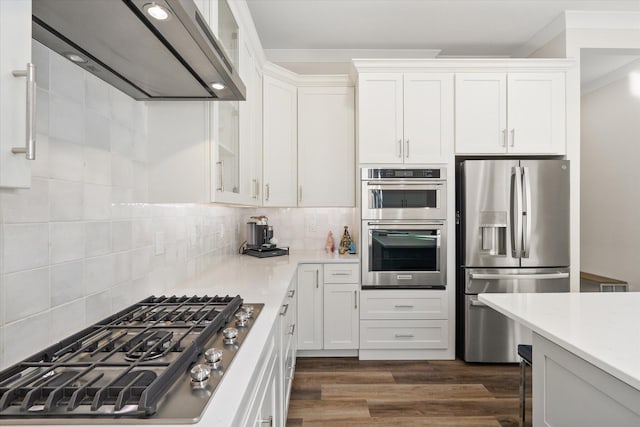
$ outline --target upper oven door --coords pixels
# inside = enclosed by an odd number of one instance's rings
[[[362,181],[362,219],[446,219],[446,184],[442,181],[428,182],[384,181]]]
[[[363,286],[378,287],[434,288],[444,288],[446,284],[446,229],[444,221],[386,221],[363,221],[362,270]]]

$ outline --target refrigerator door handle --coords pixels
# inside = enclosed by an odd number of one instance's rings
[[[511,232],[512,254],[513,258],[520,258],[522,254],[523,229],[522,224],[523,211],[522,206],[522,189],[521,168],[516,166],[512,168],[511,175]]]
[[[561,279],[570,277],[568,272],[557,272],[559,273],[519,274],[502,274],[480,273],[469,273],[469,279],[488,280],[513,279],[518,279],[527,280],[531,279],[536,280],[542,280]]]
[[[524,191],[524,200],[525,204],[523,210],[523,248],[522,257],[527,258],[529,257],[531,238],[531,214],[533,210],[532,205],[530,177],[529,167],[523,167],[522,170],[523,185]]]

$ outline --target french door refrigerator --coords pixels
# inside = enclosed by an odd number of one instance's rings
[[[458,345],[462,347],[462,357],[469,362],[487,362],[492,363],[517,362],[517,344],[530,343],[531,335],[530,331],[478,301],[477,294],[499,292],[527,293],[544,292],[569,292],[569,162],[565,160],[502,159],[498,160],[467,160],[460,163],[457,180],[459,224],[457,230],[459,271],[457,277]]]

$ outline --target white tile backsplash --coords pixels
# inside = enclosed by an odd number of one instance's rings
[[[84,203],[83,210],[83,218],[86,220],[106,220],[111,218],[111,186],[88,184],[84,183],[83,192]]]
[[[45,222],[49,221],[49,180],[38,178],[32,178],[31,188],[27,189],[7,190],[0,194],[2,213],[5,223]]]
[[[70,99],[54,93],[49,93],[49,135],[50,137],[80,144],[83,142],[84,132],[83,109],[83,105]]]
[[[5,276],[5,295],[4,300],[5,322],[9,323],[46,310],[50,307],[49,267],[24,271]]]
[[[115,265],[115,257],[112,253],[108,255],[99,257],[85,259],[84,264],[84,286],[86,295],[90,295],[107,290],[114,285]]]
[[[3,345],[5,367],[11,365],[24,358],[44,348],[45,345],[50,342],[49,338],[50,334],[50,311],[46,311],[35,315],[24,318],[18,321],[6,324],[4,327],[4,342],[11,345]]]
[[[50,210],[50,219],[53,221],[68,221],[81,220],[83,216],[83,184],[80,182],[75,182],[59,180],[51,180],[49,184]]]
[[[109,95],[111,90],[109,85],[105,82],[97,77],[90,74],[85,74],[85,105],[88,109],[105,117],[110,117],[110,111],[111,113]]]
[[[49,55],[50,66],[49,85],[51,93],[67,98],[72,101],[77,105],[83,105],[85,96],[85,78],[83,69],[79,67],[66,58],[60,55]],[[81,116],[75,116],[76,119]]]
[[[85,145],[99,149],[109,153],[111,144],[110,132],[111,124],[109,117],[100,112],[95,111],[88,108],[85,111]]]
[[[85,230],[85,222],[51,222],[50,228],[51,263],[55,264],[84,258]]]
[[[78,182],[82,181],[84,173],[84,151],[82,145],[76,143],[50,136],[48,147],[49,171],[51,178]]]
[[[51,276],[50,280],[51,290],[51,307],[55,307],[81,298],[85,295],[83,279],[84,273],[84,260],[70,262],[51,266]]]
[[[85,224],[85,257],[90,257],[107,254],[111,252],[111,231],[112,227],[110,221],[104,221],[100,222],[89,222]]]
[[[84,328],[86,321],[86,304],[84,300],[80,299],[56,307],[51,310],[51,327],[50,338],[51,342],[58,341]]]
[[[5,224],[3,227],[4,236],[3,259],[4,272],[8,273],[43,267],[49,264],[49,223],[38,223],[36,224]]]

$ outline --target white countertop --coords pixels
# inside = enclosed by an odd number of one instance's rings
[[[255,257],[239,255],[224,258],[212,268],[197,277],[179,285],[166,294],[174,293],[178,295],[234,295],[239,294],[247,303],[263,303],[264,307],[241,348],[234,358],[230,367],[224,376],[198,425],[217,426],[231,426],[240,405],[242,397],[247,389],[255,385],[250,382],[255,369],[258,365],[261,353],[273,325],[278,315],[287,290],[299,263],[359,263],[359,255],[342,255],[328,254],[320,251],[308,252],[296,251],[287,256],[260,259]]]
[[[480,294],[478,299],[503,314],[521,323],[537,333],[640,391],[640,293],[538,293],[536,294]]]
[[[259,363],[261,353],[278,315],[287,290],[299,264],[310,263],[359,263],[359,255],[346,255],[328,254],[321,251],[296,251],[289,255],[263,259],[242,255],[235,255],[223,258],[212,267],[193,278],[167,291],[166,295],[239,295],[248,303],[263,303],[264,307],[239,351],[235,356],[229,368],[224,375],[198,424],[202,426],[231,427],[246,390],[256,385],[250,382]],[[90,425],[109,424],[109,419],[100,419]],[[134,427],[142,425],[153,426],[153,424],[138,424],[134,422],[129,426]],[[195,424],[180,424],[173,427],[183,427]],[[158,424],[158,427],[172,427],[166,424]],[[89,427],[91,426],[74,424],[75,427]],[[35,421],[31,426],[38,427]]]

